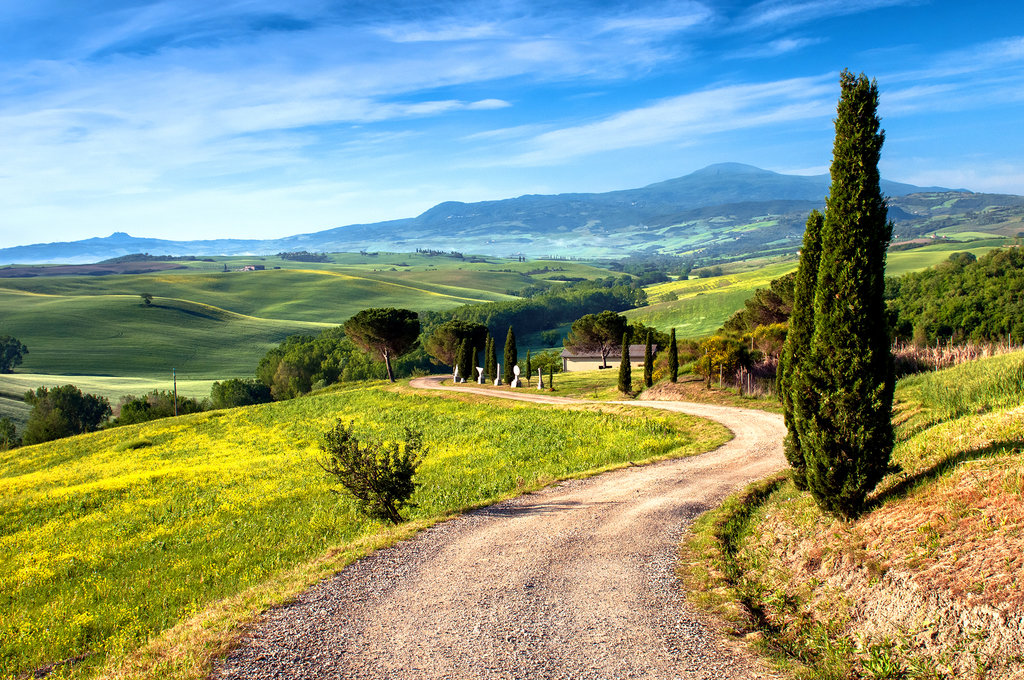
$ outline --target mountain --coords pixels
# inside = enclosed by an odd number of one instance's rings
[[[363,250],[412,251],[419,248],[501,255],[609,257],[631,252],[689,253],[701,258],[731,256],[741,253],[791,252],[798,248],[808,211],[822,207],[829,187],[829,175],[807,176],[785,175],[734,162],[713,165],[685,176],[634,189],[597,193],[534,195],[477,203],[443,202],[416,217],[369,224],[355,224],[280,239],[176,241],[132,237],[125,233],[73,242],[39,244],[0,249],[0,263],[92,262],[137,252],[165,255],[263,255],[286,251],[353,252]],[[882,191],[890,197],[891,216],[908,235],[922,234],[937,215],[952,218],[995,208],[1017,210],[1024,207],[1024,198],[909,185],[882,180]]]

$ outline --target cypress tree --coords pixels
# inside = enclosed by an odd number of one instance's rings
[[[669,377],[670,381],[674,383],[677,382],[678,376],[678,353],[675,329],[671,328],[668,358]]]
[[[485,342],[485,351],[484,361],[485,375],[492,384],[495,377],[495,368],[496,360],[494,350],[494,339],[488,332]]]
[[[532,376],[532,371],[531,352],[528,348],[526,358],[526,381],[528,385]]]
[[[621,358],[620,362],[618,378],[618,388],[621,393],[630,393],[632,388],[630,359],[629,350],[629,334],[628,332],[623,335],[622,340]]]
[[[814,330],[808,355],[801,364],[801,391],[797,416],[799,443],[805,463],[807,485],[820,507],[843,518],[855,517],[863,508],[865,498],[886,472],[893,444],[891,419],[894,373],[883,295],[886,252],[892,230],[879,184],[878,162],[884,138],[877,115],[878,95],[877,83],[844,70],[840,79],[842,91],[837,110],[830,190],[821,235],[821,254],[814,300]]]
[[[477,348],[474,345],[470,350],[469,356],[470,372],[471,370],[470,381],[475,383],[478,379],[479,375],[476,369],[478,363],[479,353]]]
[[[456,355],[456,361],[460,377],[467,382],[470,380],[469,340],[464,338],[459,344]]]
[[[651,387],[653,384],[653,363],[652,340],[652,332],[648,331],[646,338],[644,364],[644,383],[645,387]]]
[[[515,336],[512,328],[510,325],[506,338],[504,349],[504,383],[511,385],[514,378],[513,367],[517,363],[518,359]]]
[[[821,230],[824,218],[818,210],[810,212],[806,225],[794,287],[794,301],[785,342],[778,369],[776,388],[782,402],[784,419],[787,429],[784,447],[786,458],[794,470],[793,480],[798,488],[806,489],[804,457],[800,447],[796,417],[797,404],[803,391],[800,367],[803,360],[807,357],[814,328],[814,297],[821,252]],[[804,406],[801,400],[801,413]]]

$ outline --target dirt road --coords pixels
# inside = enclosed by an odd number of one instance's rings
[[[736,434],[732,441],[709,454],[612,472],[585,480],[574,480],[474,512],[427,530],[413,539],[370,556],[304,593],[294,604],[272,611],[211,676],[220,678],[513,679],[738,678],[770,677],[751,656],[722,640],[686,603],[674,570],[680,537],[694,518],[743,485],[784,466],[781,417],[759,411],[689,403],[629,401],[629,405],[683,412],[720,421]],[[430,378],[413,381],[413,387],[496,394],[470,387],[445,388]],[[555,403],[580,402],[521,391],[513,397]]]

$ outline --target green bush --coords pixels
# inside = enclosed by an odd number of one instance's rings
[[[335,477],[350,494],[356,498],[365,513],[372,517],[396,524],[402,521],[400,510],[408,505],[416,486],[413,478],[423,458],[424,452],[421,433],[405,427],[404,442],[362,443],[354,437],[354,424],[345,425],[340,419],[332,429],[325,432],[320,447],[327,457],[318,463],[321,468]]]

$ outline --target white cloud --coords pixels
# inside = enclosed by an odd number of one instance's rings
[[[538,165],[563,162],[580,156],[607,151],[669,143],[687,144],[707,135],[792,121],[827,116],[834,110],[834,79],[830,77],[802,78],[768,83],[725,86],[662,100],[647,106],[622,112],[595,122],[542,133],[525,143],[528,150],[506,161],[513,164]]]
[[[741,30],[780,27],[785,28],[825,18],[850,15],[886,7],[913,4],[918,4],[920,0],[766,0],[754,5],[741,16],[736,27]]]

